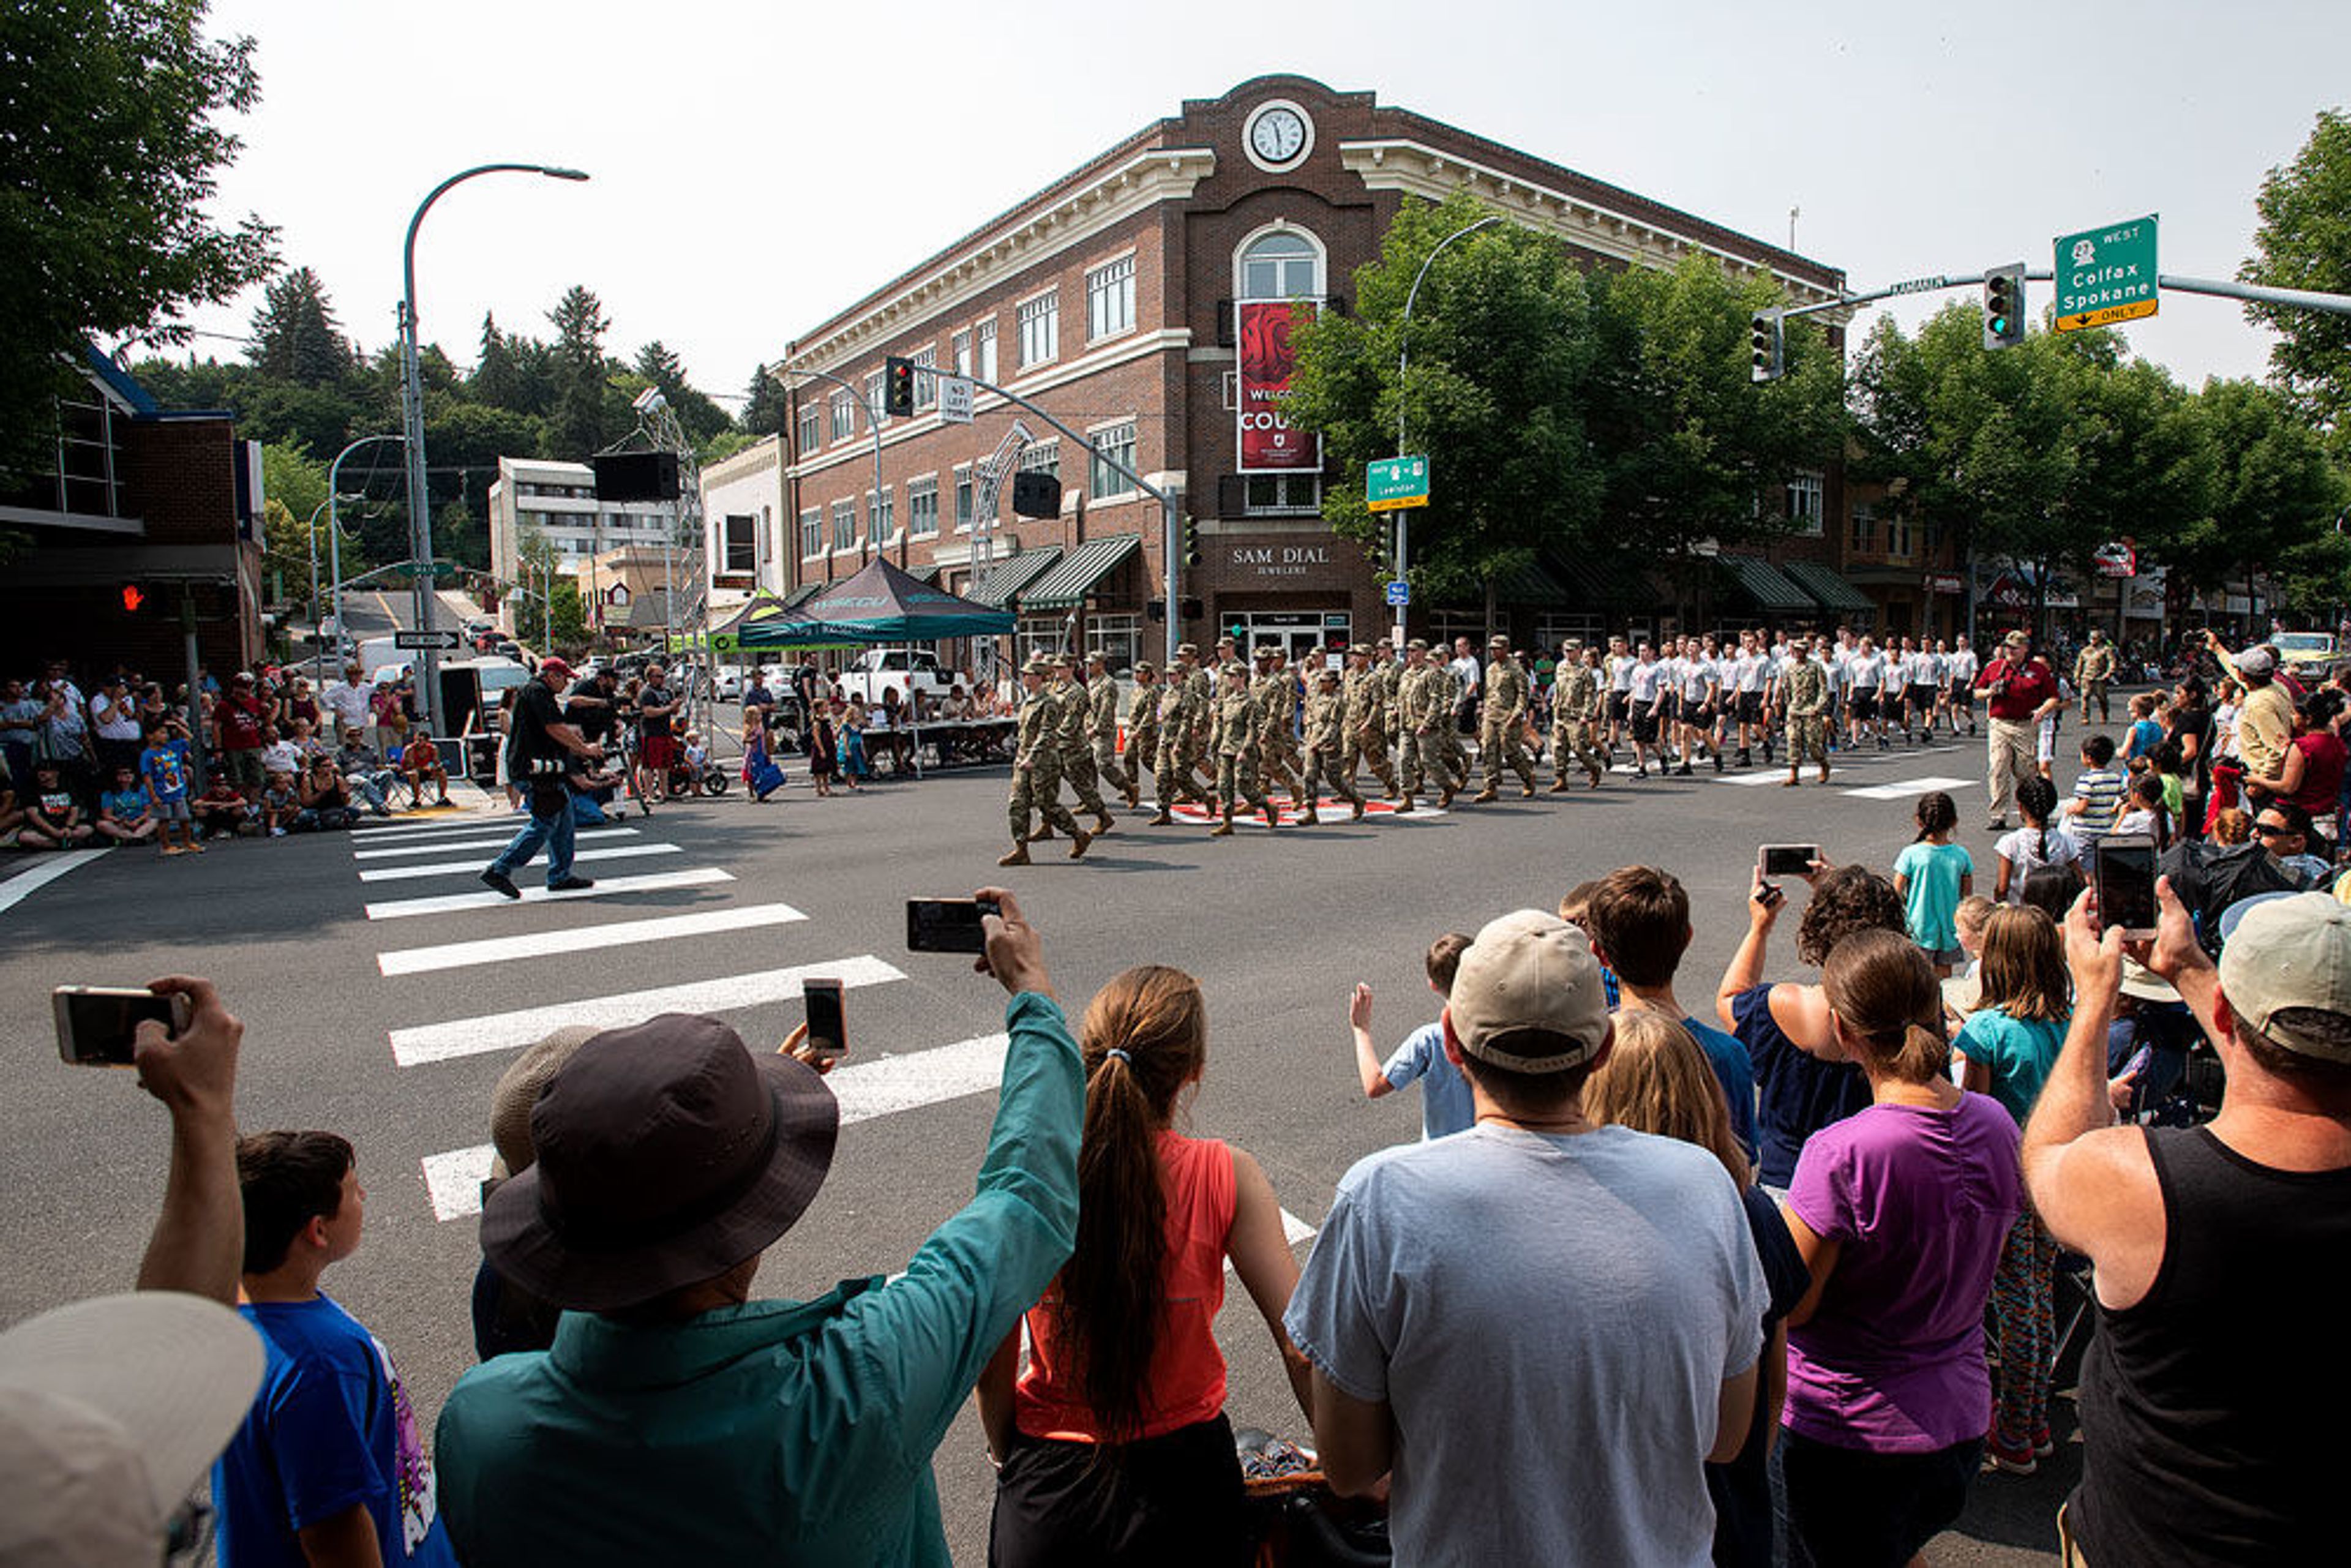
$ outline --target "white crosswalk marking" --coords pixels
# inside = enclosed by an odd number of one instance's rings
[[[1929,776],[1925,778],[1896,781],[1866,788],[1841,791],[1846,798],[1879,800],[1887,800],[1922,795],[1938,789],[1948,791],[1973,787],[1974,781],[1966,779]]]
[[[530,933],[522,935],[379,953],[379,971],[387,977],[564,953],[603,950],[619,946],[689,937],[799,922],[808,918],[800,911],[781,903],[728,907],[684,915]]]
[[[521,1048],[561,1026],[572,1023],[604,1029],[637,1023],[660,1012],[721,1013],[799,998],[804,977],[835,977],[852,988],[904,979],[901,970],[868,954],[840,959],[612,995],[392,1030],[390,1038],[396,1062],[402,1067]]]
[[[518,825],[523,819],[519,814],[503,816],[479,812],[470,812],[460,815],[446,815],[427,820],[391,822],[374,826],[363,826],[351,830],[348,836],[356,841],[386,841],[403,839],[424,839],[438,835],[481,831],[505,825]]]
[[[420,865],[384,867],[360,871],[358,874],[362,883],[410,879],[481,872],[488,862],[484,860],[466,860]],[[682,847],[672,843],[659,842],[603,847],[579,851],[574,857],[579,862],[679,853]]]
[[[472,839],[439,839],[430,842],[392,847],[359,848],[353,851],[355,861],[371,861],[479,849],[500,848],[512,841],[515,832],[507,831],[498,836]],[[580,841],[638,836],[638,829],[624,827],[581,830],[575,835]]]
[[[376,920],[434,915],[482,909],[505,909],[546,903],[602,898],[709,885],[734,881],[731,873],[718,867],[699,867],[678,871],[598,879],[594,888],[555,893],[541,885],[522,886],[520,901],[509,900],[491,890],[371,903],[363,907],[366,919]]]
[[[1714,779],[1719,783],[1743,786],[1767,785],[1784,781],[1784,775],[1775,768],[1770,771],[1724,774]]]

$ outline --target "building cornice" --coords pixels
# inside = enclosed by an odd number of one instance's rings
[[[1840,297],[1815,282],[1649,220],[1632,217],[1590,197],[1565,192],[1420,141],[1393,138],[1343,141],[1338,149],[1342,164],[1373,190],[1394,190],[1437,203],[1465,190],[1520,225],[1556,235],[1582,248],[1638,266],[1669,269],[1692,250],[1714,256],[1733,277],[1770,276],[1781,284],[1792,304],[1823,304]],[[1840,327],[1851,321],[1852,309],[1822,312]]]
[[[771,434],[758,439],[754,444],[701,470],[700,480],[705,486],[737,481],[782,465],[782,437]]]
[[[820,335],[789,347],[788,362],[838,371],[845,365],[926,323],[950,316],[1001,280],[1086,241],[1100,233],[1161,203],[1187,200],[1199,183],[1216,172],[1217,155],[1207,148],[1178,148],[1146,151],[1045,203],[1022,209],[925,271],[918,271],[908,284],[850,318],[819,329]]]

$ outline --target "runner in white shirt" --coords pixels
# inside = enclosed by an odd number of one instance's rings
[[[1751,746],[1756,732],[1760,730],[1766,747],[1766,761],[1770,761],[1770,733],[1765,725],[1763,709],[1765,694],[1771,673],[1771,659],[1761,649],[1754,632],[1740,635],[1739,652],[1731,663],[1731,680],[1735,695],[1737,759],[1740,767],[1751,767]]]
[[[1912,672],[1914,702],[1922,710],[1914,715],[1921,743],[1932,743],[1942,704],[1943,690],[1948,679],[1945,668],[1948,660],[1929,640],[1921,639]]]
[[[1638,778],[1647,778],[1647,748],[1659,744],[1659,727],[1656,710],[1667,672],[1649,644],[1644,643],[1629,673],[1628,701],[1632,744]],[[1666,763],[1660,751],[1660,772]]]
[[[1980,668],[1978,659],[1966,634],[1959,635],[1946,664],[1946,675],[1949,687],[1949,696],[1946,707],[1953,735],[1958,735],[1959,720],[1964,715],[1970,737],[1977,732],[1973,710],[1974,685]]]
[[[1848,742],[1853,748],[1860,749],[1865,730],[1876,735],[1880,749],[1888,749],[1881,707],[1887,662],[1870,638],[1863,637],[1845,666],[1850,693],[1848,706]]]
[[[1716,772],[1721,772],[1723,765],[1719,751],[1709,739],[1720,681],[1710,651],[1702,643],[1685,638],[1683,657],[1677,663],[1676,678],[1678,689],[1677,721],[1680,758],[1678,776],[1690,777],[1692,758],[1701,747],[1711,753]]]
[[[1850,665],[1857,652],[1853,633],[1846,628],[1839,627],[1834,646],[1824,653],[1830,678],[1830,706],[1824,726],[1829,750],[1840,749],[1844,743],[1844,728],[1850,721],[1852,686]]]
[[[1625,637],[1620,635],[1610,638],[1609,651],[1604,664],[1607,686],[1606,711],[1608,725],[1607,746],[1612,757],[1616,747],[1624,740],[1628,721],[1632,673],[1636,662]]]

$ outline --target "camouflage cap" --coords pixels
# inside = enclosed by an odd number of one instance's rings
[[[1277,644],[1260,643],[1254,651],[1253,657],[1257,659],[1278,659],[1283,657],[1283,649]]]
[[[1415,637],[1406,643],[1407,651],[1428,652],[1431,645],[1426,639]]]
[[[1318,681],[1336,683],[1340,680],[1340,672],[1326,665],[1319,671],[1317,677]]]
[[[1156,674],[1156,667],[1152,662],[1145,660],[1138,660],[1131,666],[1131,673],[1137,677]]]
[[[1021,674],[1042,675],[1050,674],[1051,666],[1050,661],[1042,654],[1033,655],[1021,668]]]
[[[1197,658],[1199,651],[1196,644],[1186,642],[1179,644],[1176,649],[1176,653],[1179,658]]]
[[[1373,651],[1368,644],[1358,643],[1350,646],[1347,650],[1349,656],[1369,657]]]
[[[1071,655],[1066,653],[1056,653],[1045,658],[1044,662],[1050,669],[1069,670],[1074,668],[1074,662]]]
[[[1510,645],[1510,639],[1507,634],[1498,632],[1490,636],[1488,641],[1488,647],[1497,649],[1507,649]]]
[[[1086,661],[1090,664],[1099,664],[1106,670],[1110,668],[1111,657],[1105,650],[1095,649],[1088,652]]]
[[[1247,665],[1236,659],[1221,665],[1221,674],[1228,678],[1247,679],[1249,673]]]

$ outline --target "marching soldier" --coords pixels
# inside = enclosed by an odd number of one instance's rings
[[[1468,789],[1470,778],[1470,762],[1462,743],[1459,716],[1468,695],[1464,678],[1442,654],[1442,649],[1435,649],[1429,663],[1434,674],[1431,682],[1441,689],[1446,704],[1445,715],[1438,726],[1438,738],[1447,767],[1446,778],[1453,793]]]
[[[1599,673],[1597,649],[1586,649],[1572,639],[1566,645],[1556,674],[1553,695],[1553,724],[1551,747],[1554,780],[1552,792],[1563,792],[1569,788],[1566,770],[1571,757],[1586,769],[1592,789],[1598,789],[1605,771],[1605,758],[1593,740],[1599,712]]]
[[[1179,644],[1176,664],[1162,685],[1159,747],[1154,765],[1157,812],[1151,824],[1166,825],[1173,822],[1171,808],[1177,800],[1200,800],[1192,781],[1192,746],[1197,717],[1198,651],[1194,643]]]
[[[1396,659],[1393,643],[1385,638],[1374,644],[1374,671],[1379,681],[1380,701],[1380,728],[1383,756],[1394,761],[1401,741],[1399,696],[1403,666]],[[1388,790],[1389,798],[1395,799],[1399,791],[1393,784]]]
[[[1097,822],[1094,837],[1109,832],[1115,825],[1100,795],[1090,731],[1090,704],[1085,689],[1071,678],[1075,662],[1069,654],[1055,654],[1049,659],[1053,681],[1048,691],[1060,708],[1056,723],[1056,736],[1063,773],[1076,797],[1079,811],[1092,815]]]
[[[1317,676],[1315,692],[1308,700],[1305,717],[1306,737],[1304,769],[1306,792],[1303,821],[1311,825],[1319,821],[1317,805],[1322,781],[1327,779],[1333,792],[1352,804],[1353,820],[1362,820],[1366,810],[1364,800],[1341,768],[1346,706],[1338,672],[1326,667]]]
[[[1233,818],[1239,801],[1245,800],[1251,810],[1262,811],[1270,827],[1279,827],[1279,816],[1262,792],[1257,774],[1259,710],[1249,697],[1247,669],[1237,662],[1224,666],[1222,693],[1215,704],[1210,746],[1217,760],[1217,798],[1222,816],[1210,836],[1229,836],[1233,831]]]
[[[1532,765],[1520,739],[1530,699],[1528,679],[1516,659],[1510,656],[1508,636],[1498,633],[1489,638],[1490,659],[1486,670],[1480,716],[1480,747],[1485,768],[1484,783],[1476,802],[1496,800],[1502,771],[1506,766],[1520,777],[1524,796],[1531,799],[1536,792]]]
[[[2078,653],[2074,673],[2074,683],[2079,695],[2081,720],[2085,727],[2090,723],[2090,710],[2094,697],[2099,711],[2099,723],[2110,722],[2108,687],[2116,667],[2116,649],[2105,642],[2103,631],[2093,627],[2088,633],[2087,643]]]
[[[1829,701],[1829,675],[1827,668],[1813,658],[1810,640],[1801,635],[1791,642],[1787,666],[1782,675],[1782,695],[1787,715],[1790,773],[1782,787],[1798,787],[1800,768],[1808,755],[1819,764],[1819,782],[1825,784],[1830,778],[1826,718]]]
[[[1139,804],[1139,787],[1120,762],[1118,742],[1120,695],[1118,684],[1110,670],[1108,655],[1098,650],[1088,654],[1086,692],[1088,706],[1088,728],[1092,748],[1092,763],[1099,779],[1113,790],[1124,796],[1130,809]]]
[[[1205,800],[1214,786],[1213,762],[1208,760],[1209,742],[1223,665],[1229,661],[1233,642],[1229,636],[1218,639],[1217,657],[1213,662],[1196,664],[1187,676],[1193,722],[1186,735],[1181,780],[1195,796]]]
[[[1299,784],[1292,743],[1293,689],[1278,645],[1261,644],[1256,651],[1257,674],[1250,684],[1250,694],[1259,709],[1259,768],[1262,786],[1269,795],[1278,783],[1290,796],[1294,806],[1305,803]]]
[[[1161,732],[1159,708],[1162,688],[1157,679],[1156,667],[1148,661],[1137,661],[1132,669],[1136,689],[1132,702],[1126,758],[1130,806],[1139,805],[1141,775],[1145,768],[1155,768]]]
[[[1043,689],[1050,666],[1041,659],[1032,659],[1020,674],[1024,695],[1016,720],[1016,741],[1008,812],[1014,848],[998,861],[1000,867],[1031,863],[1028,847],[1032,817],[1040,812],[1048,826],[1061,828],[1072,841],[1070,859],[1081,858],[1092,839],[1059,801],[1060,758],[1055,737],[1061,706]]]
[[[1346,703],[1344,747],[1340,768],[1352,787],[1358,766],[1368,766],[1391,798],[1398,793],[1394,769],[1387,760],[1381,716],[1381,692],[1379,675],[1371,666],[1371,648],[1359,643],[1347,650],[1351,667],[1341,684]]]
[[[1399,813],[1414,810],[1416,794],[1424,789],[1439,795],[1439,809],[1450,805],[1457,789],[1445,750],[1445,738],[1453,727],[1453,698],[1450,675],[1442,661],[1430,659],[1426,640],[1416,638],[1407,643],[1405,668],[1398,690],[1400,742],[1403,764]]]

